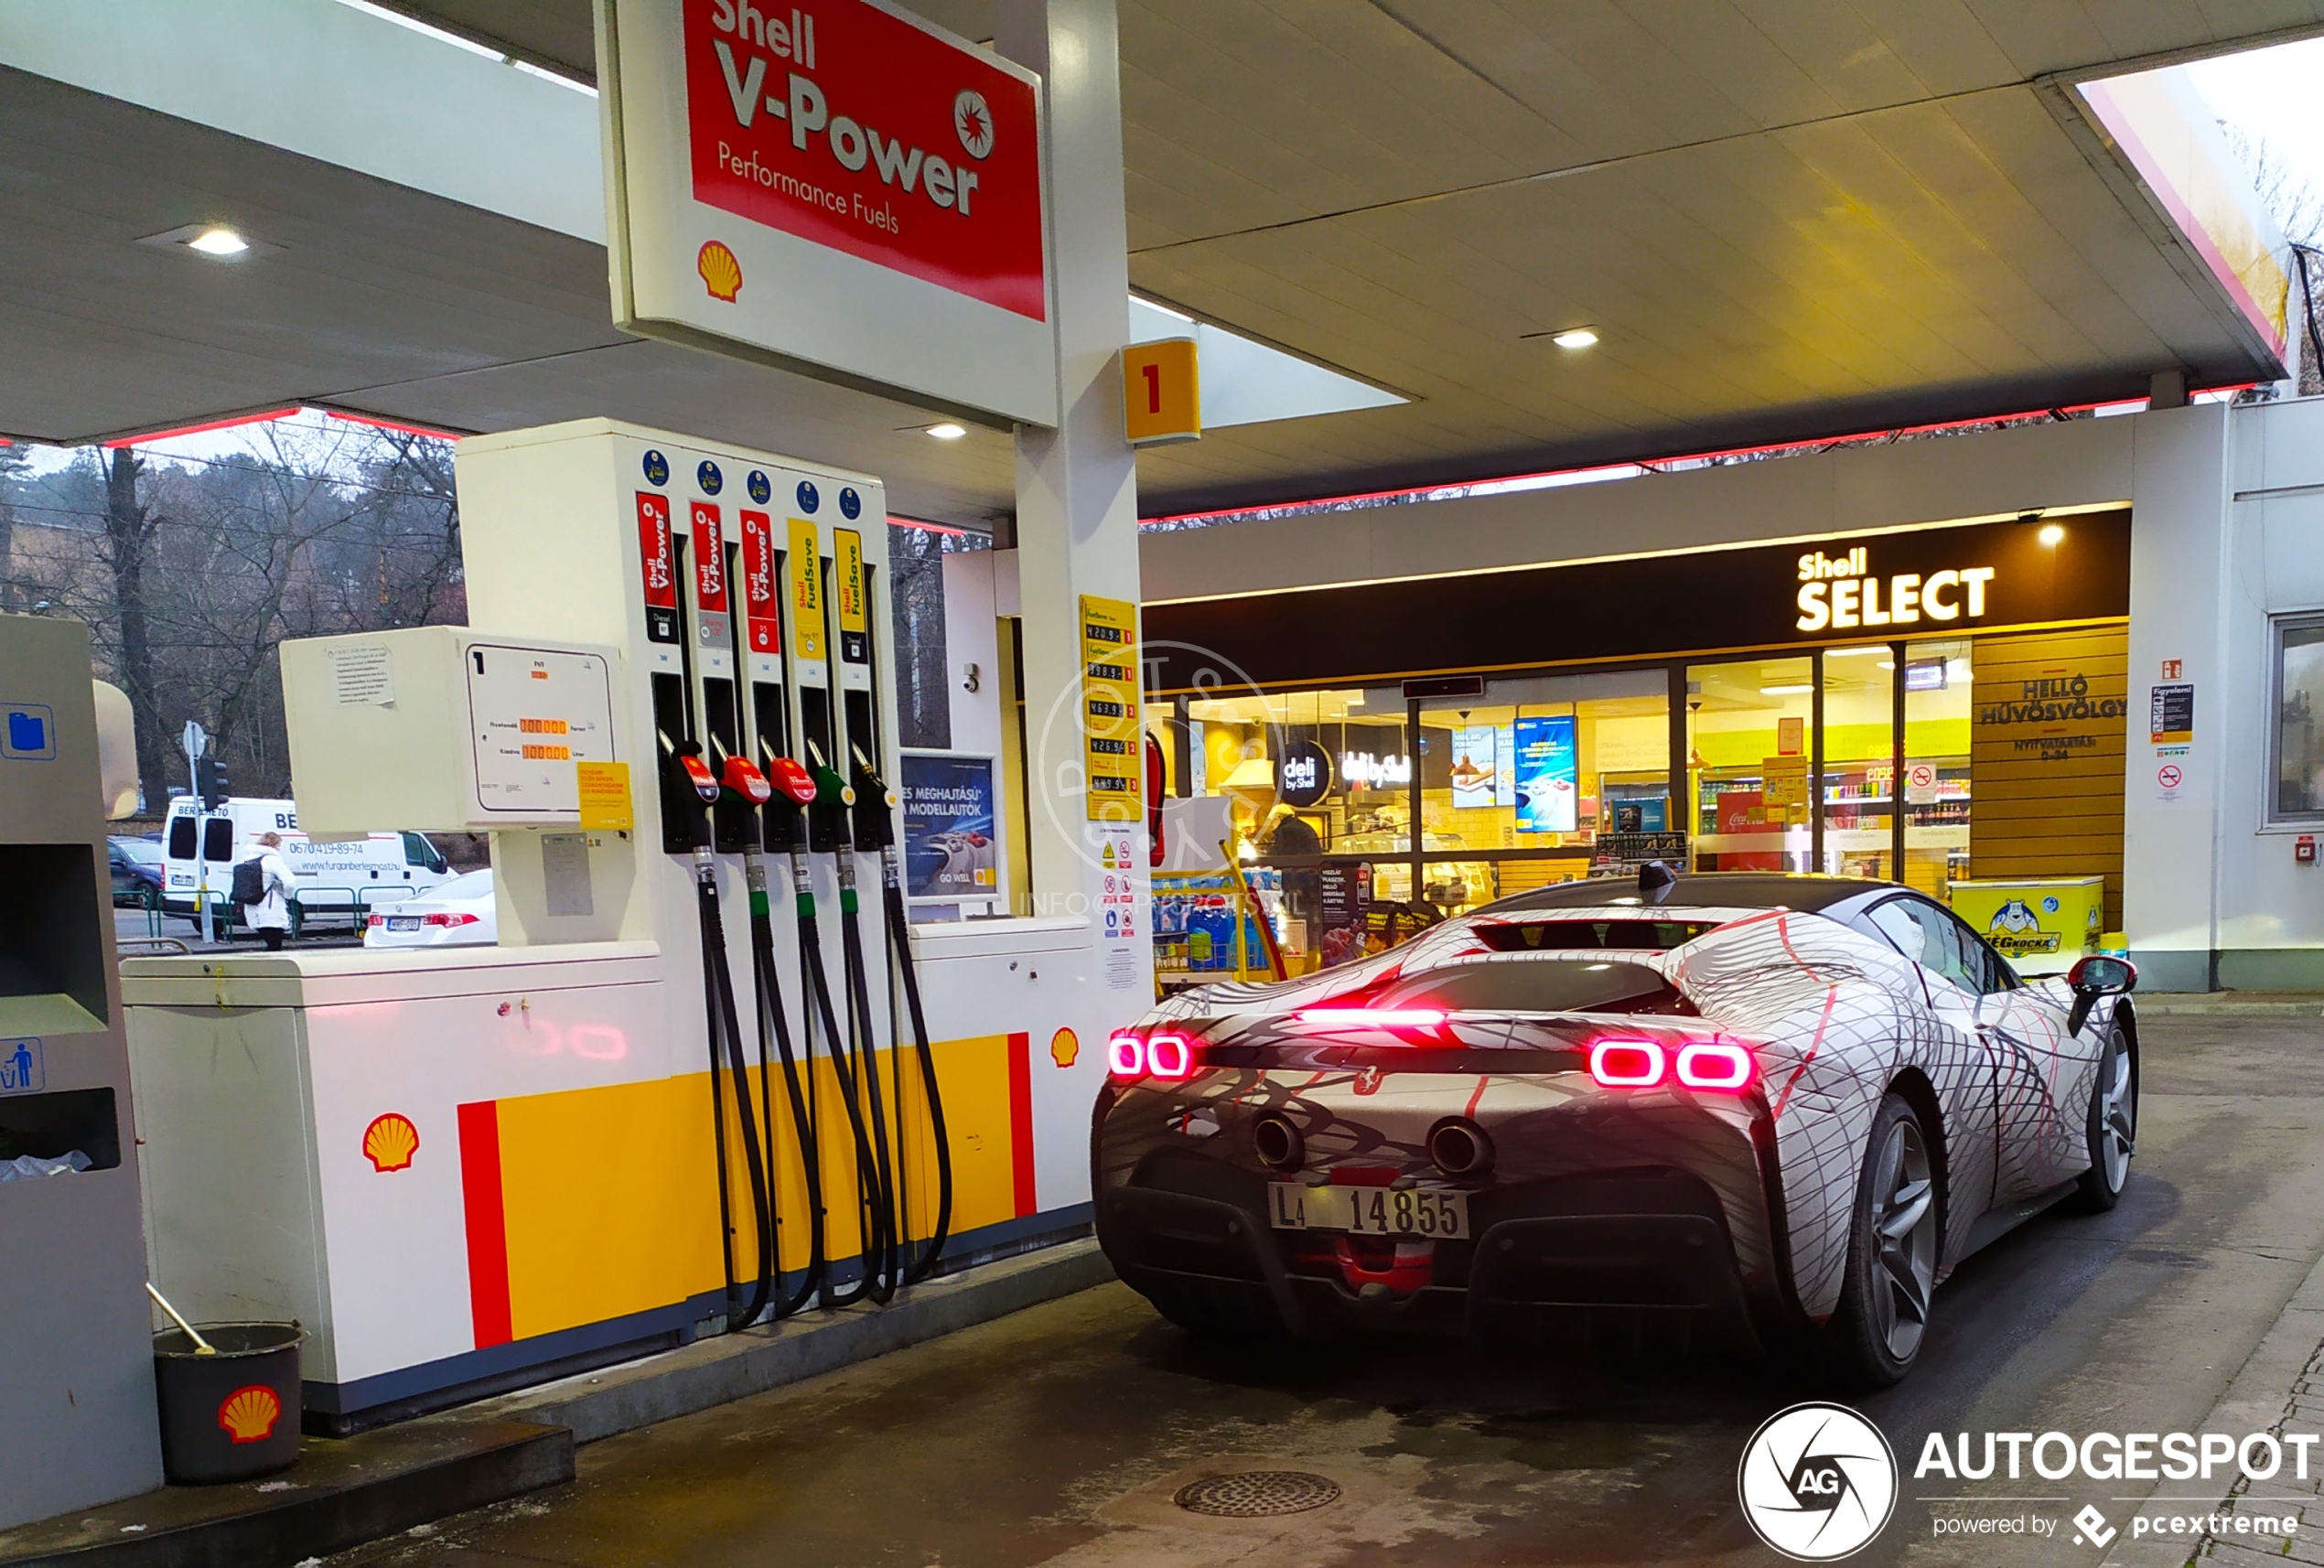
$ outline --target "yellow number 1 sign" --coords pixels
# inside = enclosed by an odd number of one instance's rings
[[[1197,347],[1193,338],[1172,338],[1130,346],[1123,351],[1125,437],[1132,446],[1157,446],[1199,440],[1201,435],[1200,383]]]

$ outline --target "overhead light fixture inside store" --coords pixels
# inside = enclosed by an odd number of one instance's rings
[[[1825,658],[1884,655],[1890,651],[1885,643],[1857,647],[1825,650]]]
[[[2051,521],[2041,526],[2037,534],[2038,541],[2042,546],[2054,548],[2062,542],[2066,532],[2063,526]]]
[[[1580,327],[1557,332],[1551,337],[1552,343],[1564,349],[1576,350],[1588,348],[1598,344],[1598,335],[1593,328]]]
[[[925,434],[933,438],[942,441],[954,441],[962,438],[967,434],[965,426],[954,422],[943,422],[926,427]]]
[[[1814,690],[1813,683],[1783,683],[1760,686],[1759,691],[1762,695],[1780,696],[1813,693]]]

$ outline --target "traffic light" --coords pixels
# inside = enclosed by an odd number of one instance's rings
[[[214,811],[225,804],[231,795],[231,783],[228,769],[221,760],[212,757],[203,757],[197,762],[196,776],[199,802],[204,811]]]

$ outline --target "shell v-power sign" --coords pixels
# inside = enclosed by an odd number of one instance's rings
[[[609,178],[609,232],[616,321],[624,328],[984,416],[1052,425],[1057,416],[1045,237],[1040,82],[1032,73],[876,0],[762,5],[746,0],[600,0],[599,51]]]

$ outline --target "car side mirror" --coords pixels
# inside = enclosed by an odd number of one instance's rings
[[[2093,954],[2078,960],[2068,973],[2068,982],[2075,995],[2069,1019],[2069,1034],[2079,1034],[2097,1002],[2103,996],[2123,994],[2135,990],[2137,975],[2135,966],[2125,959]]]

